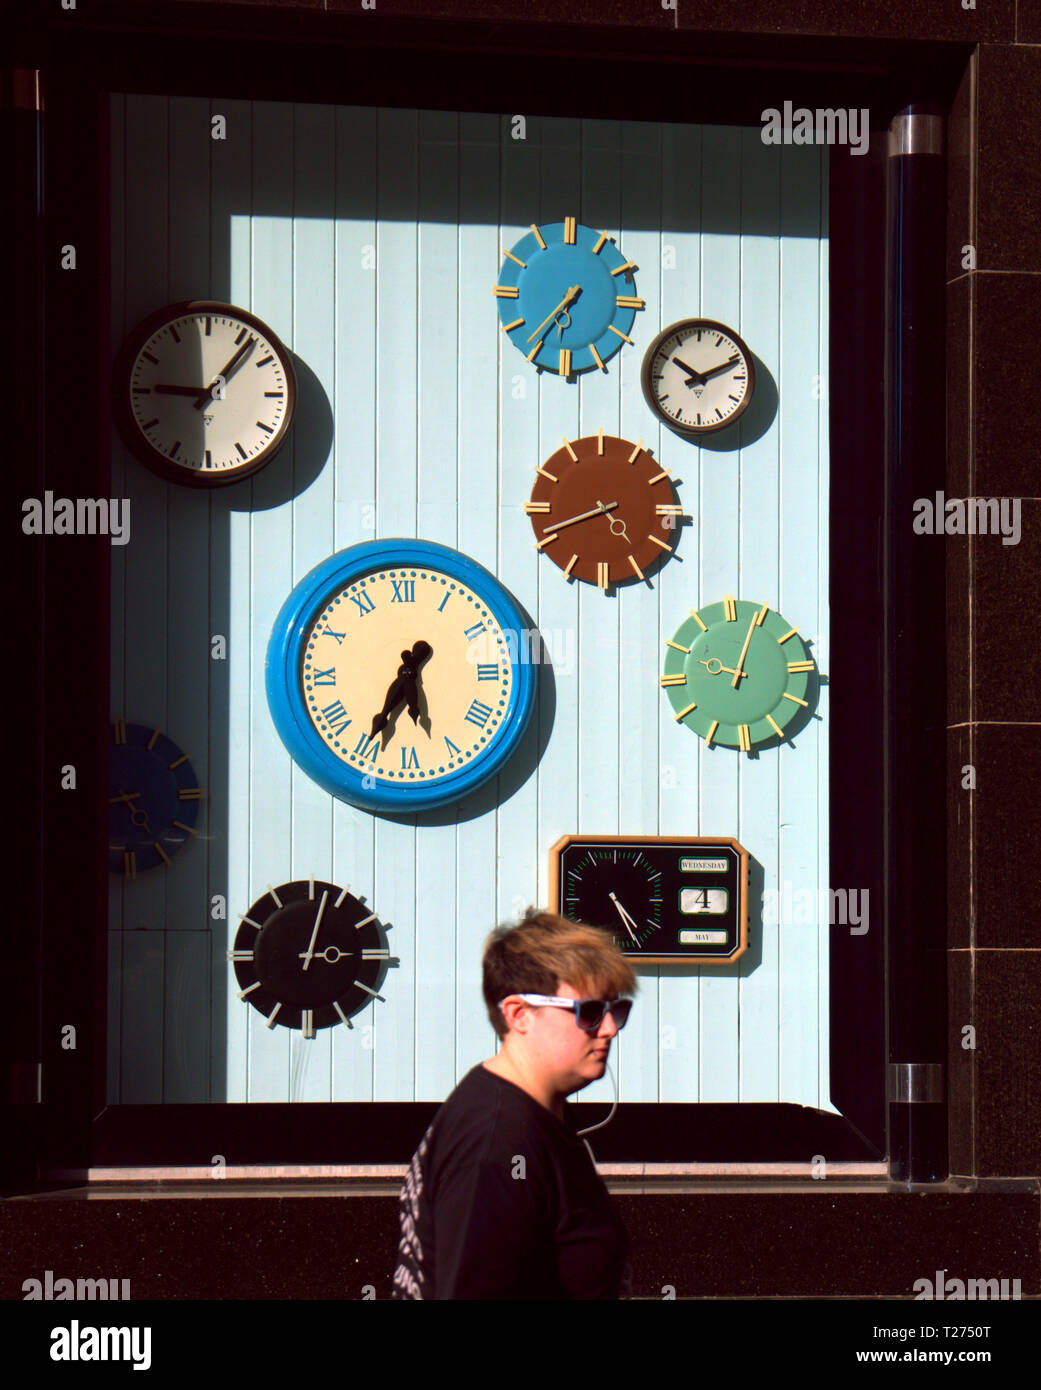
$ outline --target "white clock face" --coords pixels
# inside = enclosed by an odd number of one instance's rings
[[[502,629],[485,602],[465,585],[433,568],[412,567],[377,569],[348,584],[325,605],[307,631],[300,679],[308,716],[327,747],[353,769],[382,783],[426,784],[480,761],[501,734],[513,684],[511,653]],[[418,644],[427,644],[410,669],[402,658],[415,652]]]
[[[131,416],[142,436],[163,461],[214,482],[233,474],[250,472],[277,449],[291,419],[292,389],[283,355],[256,324],[216,311],[193,311],[162,323],[138,350],[131,366],[129,386]]]
[[[690,321],[677,325],[658,341],[648,364],[649,391],[658,409],[669,422],[689,432],[706,432],[724,427],[734,421],[747,405],[754,381],[752,369],[744,345],[720,325],[705,322]]]

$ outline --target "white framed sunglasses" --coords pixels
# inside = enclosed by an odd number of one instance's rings
[[[593,998],[574,999],[536,994],[522,993],[506,996],[506,998],[519,998],[537,1007],[545,1006],[566,1008],[573,1011],[577,1025],[585,1031],[594,1031],[600,1027],[606,1012],[610,1011],[616,1027],[620,1030],[625,1026],[633,1003],[631,999],[621,999],[608,1000]],[[499,1004],[499,1009],[506,1002],[505,997]]]

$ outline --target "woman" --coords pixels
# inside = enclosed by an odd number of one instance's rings
[[[442,1105],[414,1155],[400,1198],[401,1237],[392,1297],[410,1299],[617,1299],[622,1289],[628,1238],[586,1146],[575,1133],[564,1105],[566,1097],[604,1075],[611,1041],[627,1018],[636,984],[632,970],[606,933],[551,914],[531,911],[517,927],[496,929],[487,940],[483,958],[483,994],[501,1049],[471,1070]]]

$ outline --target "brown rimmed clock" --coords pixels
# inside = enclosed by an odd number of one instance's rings
[[[659,334],[646,350],[641,375],[642,390],[649,407],[667,427],[690,438],[722,430],[734,424],[747,409],[755,389],[754,359],[746,344],[733,329],[715,320],[695,318],[676,322]]]
[[[646,580],[647,572],[671,556],[682,513],[669,472],[661,467],[642,445],[600,431],[573,441],[564,439],[561,447],[536,469],[536,480],[525,508],[534,530],[536,549],[550,558],[567,577],[597,585],[603,592],[620,583]]]
[[[113,418],[127,446],[143,464],[169,481],[197,487],[227,486],[253,474],[275,457],[287,437],[295,412],[296,382],[290,354],[265,322],[237,306],[217,301],[196,300],[175,303],[157,310],[140,323],[124,342],[113,368]]]
[[[564,835],[549,850],[550,906],[566,918],[606,930],[626,957],[649,964],[722,964],[737,960],[747,949],[748,852],[734,838],[722,837]]]

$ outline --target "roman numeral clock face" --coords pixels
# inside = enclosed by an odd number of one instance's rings
[[[501,766],[521,735],[533,704],[534,672],[518,649],[523,622],[511,599],[494,578],[468,558],[432,542],[369,542],[333,557],[298,586],[276,623],[269,652],[269,702],[276,725],[294,759],[333,794],[371,809],[418,809],[447,804],[469,793]],[[307,615],[299,624],[294,617],[301,603]]]
[[[269,327],[239,308],[215,302],[199,301],[166,307],[142,323],[125,344],[114,371],[116,418],[126,443],[143,463],[169,480],[199,486],[230,484],[257,471],[277,453],[291,424],[295,402],[295,379],[290,356]]]

